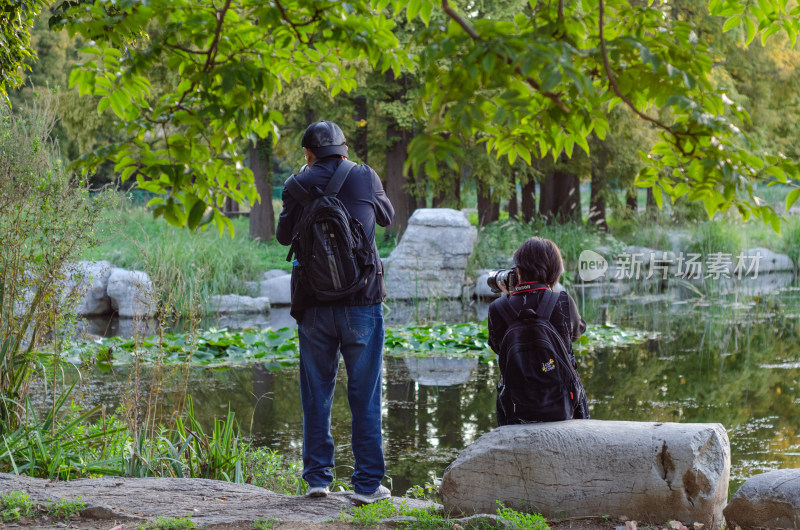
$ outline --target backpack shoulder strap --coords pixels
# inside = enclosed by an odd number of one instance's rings
[[[499,301],[496,306],[500,314],[506,323],[507,327],[510,327],[518,318],[518,313],[512,308],[510,304],[509,299]]]
[[[341,164],[337,168],[327,185],[324,191],[324,195],[337,195],[340,189],[350,172],[356,165],[355,163],[349,160],[343,160]]]
[[[547,288],[544,293],[539,305],[536,310],[536,315],[540,318],[546,321],[549,321],[555,306],[560,296]]]
[[[284,186],[291,195],[304,206],[311,202],[312,198],[309,192],[297,181],[296,176],[293,174],[285,181]]]

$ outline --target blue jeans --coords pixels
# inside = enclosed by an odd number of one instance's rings
[[[382,359],[384,340],[383,314],[381,304],[366,306],[334,306],[314,307],[306,309],[298,329],[300,352],[300,383],[303,412],[303,477],[310,487],[328,486],[334,478],[331,470],[334,466],[334,442],[330,431],[331,411],[340,353],[344,359],[347,373],[347,392],[351,413],[351,441],[355,464],[351,482],[356,494],[370,494],[377,489],[385,473],[381,427]]]

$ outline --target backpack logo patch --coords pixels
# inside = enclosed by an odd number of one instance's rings
[[[544,372],[549,372],[555,369],[555,363],[554,359],[550,358],[549,361],[541,364],[543,373]]]

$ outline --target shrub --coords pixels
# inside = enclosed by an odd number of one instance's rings
[[[78,294],[66,287],[66,265],[79,257],[84,248],[94,242],[94,227],[103,199],[90,197],[85,183],[67,172],[50,137],[56,114],[53,96],[43,96],[32,106],[14,115],[7,106],[0,105],[0,434],[14,429],[21,423],[25,398],[37,358],[35,353],[46,335],[58,339],[64,326],[70,319]],[[60,346],[56,339],[55,350]]]

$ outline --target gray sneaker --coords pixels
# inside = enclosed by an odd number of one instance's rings
[[[383,499],[390,498],[391,494],[390,490],[382,485],[378,485],[380,486],[373,492],[369,494],[362,494],[354,493],[353,498],[358,502],[362,504],[371,504]]]
[[[319,486],[315,487],[309,487],[306,493],[307,498],[308,497],[318,498],[323,497],[327,497],[329,493],[329,490],[327,486]]]

